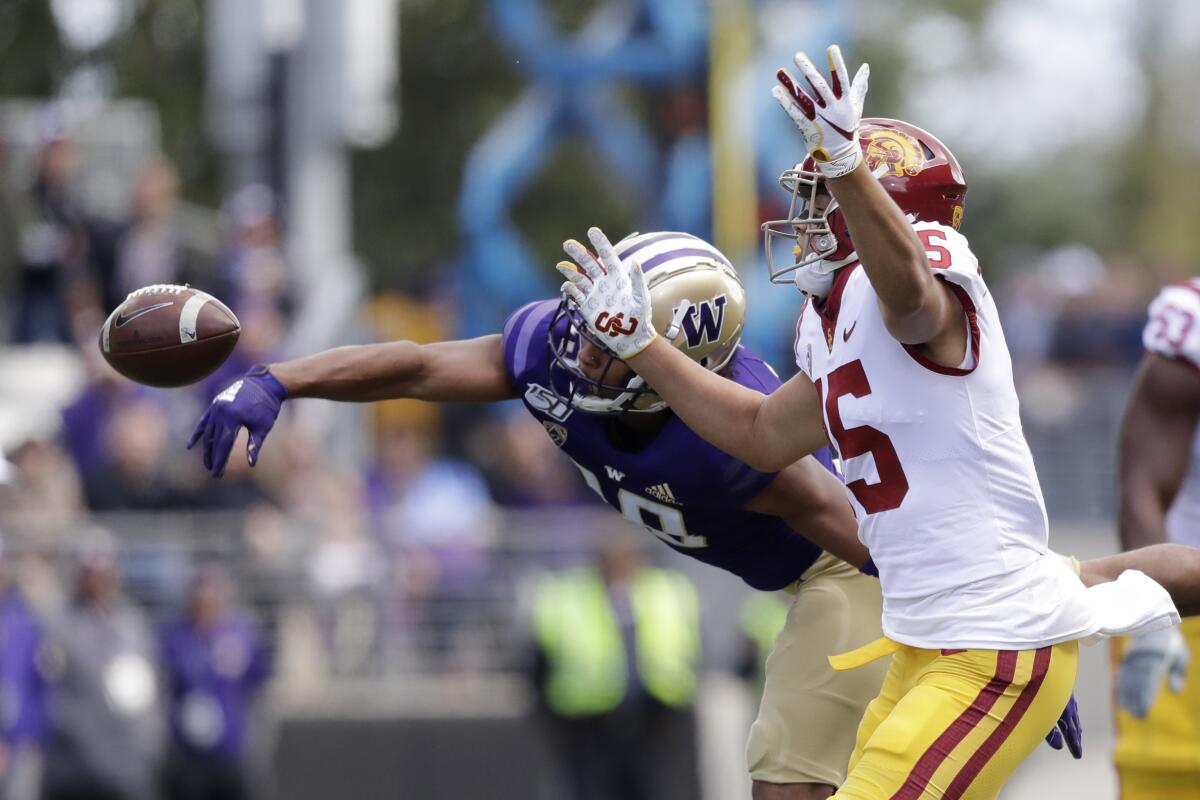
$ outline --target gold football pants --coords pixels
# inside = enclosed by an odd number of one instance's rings
[[[885,639],[857,652],[831,659],[839,668],[851,668],[890,650],[893,654],[890,669],[878,697],[869,705],[860,727],[847,779],[835,796],[844,800],[917,800],[921,798],[991,800],[1030,753],[1041,743],[1060,717],[1073,689],[1078,665],[1078,650],[1076,641],[1029,651],[963,650],[928,650],[901,645]]]

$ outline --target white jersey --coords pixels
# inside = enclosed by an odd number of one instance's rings
[[[924,648],[1031,649],[1087,636],[1100,629],[1084,587],[1062,559],[1048,551],[1048,523],[1041,490],[1021,424],[1010,359],[996,307],[964,237],[952,228],[926,222],[913,225],[925,245],[930,264],[960,299],[970,339],[964,359],[956,369],[931,362],[919,349],[899,343],[886,329],[872,285],[861,265],[848,266],[839,274],[822,310],[808,302],[797,325],[797,364],[816,385],[822,401],[827,435],[839,454],[862,539],[879,570],[884,598],[883,633],[898,642]]]
[[[1165,287],[1151,304],[1149,321],[1143,333],[1143,342],[1147,351],[1181,361],[1200,371],[1200,279],[1193,279]],[[1193,438],[1192,449],[1187,474],[1168,512],[1166,524],[1169,541],[1200,547],[1200,429]]]

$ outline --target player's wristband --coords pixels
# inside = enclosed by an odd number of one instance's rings
[[[280,404],[287,399],[288,393],[286,388],[270,371],[268,366],[261,364],[255,364],[246,372],[246,377],[253,377],[276,398]]]
[[[836,178],[844,176],[855,170],[862,161],[862,152],[856,136],[836,153],[824,153],[828,158],[824,160],[814,158],[817,168],[826,178]]]

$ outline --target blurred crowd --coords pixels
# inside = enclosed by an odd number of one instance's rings
[[[232,582],[224,568],[214,563],[195,566],[187,580],[179,610],[156,622],[125,592],[118,543],[108,532],[94,528],[76,535],[64,572],[63,597],[51,597],[58,587],[43,583],[48,565],[28,555],[0,554],[0,654],[3,737],[0,741],[0,794],[13,799],[239,798],[247,796],[247,730],[258,693],[271,672],[271,651],[262,627],[234,607]]]
[[[179,214],[177,172],[166,158],[149,159],[135,176],[129,218],[117,222],[88,215],[77,195],[78,148],[69,138],[54,135],[42,144],[31,184],[5,188],[0,212],[16,246],[0,253],[10,324],[0,355],[65,350],[83,379],[46,426],[9,425],[0,470],[0,533],[8,543],[0,562],[0,718],[5,725],[0,757],[0,797],[57,798],[237,798],[246,790],[244,765],[256,699],[272,673],[292,667],[297,680],[406,671],[469,672],[497,656],[494,594],[506,590],[495,573],[497,510],[568,509],[590,501],[576,475],[564,471],[540,426],[512,407],[454,437],[440,411],[414,404],[386,404],[371,412],[369,455],[347,468],[323,457],[322,435],[299,414],[285,415],[259,468],[235,455],[223,479],[214,480],[182,445],[206,403],[251,365],[278,357],[292,305],[280,235],[281,208],[271,189],[255,184],[235,192],[221,208],[222,243],[211,256],[193,244]],[[100,324],[127,293],[146,284],[188,282],[221,297],[241,319],[243,333],[235,354],[210,378],[186,390],[155,390],[135,385],[109,369],[94,343]],[[582,552],[585,533],[568,551]]]

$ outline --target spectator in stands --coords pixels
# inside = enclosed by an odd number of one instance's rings
[[[144,165],[136,178],[133,199],[133,214],[128,223],[118,232],[112,254],[111,276],[103,295],[106,309],[114,307],[129,293],[146,285],[166,283],[181,283],[194,279],[193,271],[183,239],[177,214],[179,180],[173,164],[165,158],[157,158]]]
[[[0,796],[8,800],[35,800],[40,792],[41,760],[47,732],[46,685],[43,669],[43,634],[41,625],[15,582],[14,566],[0,539],[0,733]]]
[[[0,510],[35,516],[45,526],[50,528],[72,524],[84,514],[83,494],[79,478],[70,460],[58,445],[51,441],[34,438],[21,443],[8,454],[12,471],[5,491],[0,492]]]
[[[255,623],[232,610],[233,585],[227,573],[215,564],[199,568],[189,587],[184,615],[163,629],[162,656],[166,678],[171,735],[171,744],[164,776],[165,800],[239,800],[247,796],[245,766],[248,729],[253,705],[270,672],[270,658],[263,636]]]
[[[534,508],[561,507],[599,501],[585,486],[577,470],[565,468],[562,457],[537,420],[518,407],[504,414],[480,431],[481,446],[477,448],[480,457],[475,461],[484,465],[491,479],[493,496],[500,505],[517,508]]]
[[[419,649],[433,657],[435,665],[465,667],[471,657],[483,657],[490,643],[482,642],[481,617],[470,610],[486,611],[489,573],[488,546],[493,532],[493,509],[485,483],[470,464],[439,455],[433,431],[419,424],[407,424],[397,419],[381,434],[375,466],[367,481],[367,501],[377,530],[394,554],[403,613],[419,631]]]
[[[246,509],[241,519],[244,558],[238,564],[240,593],[239,600],[250,608],[263,631],[269,652],[276,653],[279,648],[281,622],[290,601],[295,598],[293,561],[295,541],[288,518],[275,505],[263,503]]]
[[[230,232],[228,243],[219,258],[217,271],[223,300],[238,313],[246,304],[271,304],[281,311],[287,308],[286,267],[282,250],[278,203],[274,192],[264,184],[251,184],[235,192],[225,204],[224,213]]]
[[[0,297],[6,298],[2,306],[7,306],[8,301],[16,296],[16,267],[19,263],[19,228],[17,219],[18,193],[12,177],[11,151],[4,137],[0,135]],[[4,331],[8,335],[12,328],[6,317]]]
[[[470,434],[472,462],[480,465],[488,479],[493,498],[503,508],[515,512],[534,511],[534,515],[512,514],[506,522],[506,535],[517,537],[524,544],[534,544],[524,555],[532,567],[552,569],[575,564],[590,554],[596,538],[622,523],[611,518],[604,502],[584,484],[580,473],[564,459],[539,422],[518,406],[507,408]]]
[[[1141,266],[1113,262],[1102,265],[1093,285],[1064,301],[1054,324],[1049,356],[1061,365],[1079,367],[1122,367],[1131,372],[1143,353],[1142,338],[1147,300],[1146,269]]]
[[[20,201],[16,210],[19,241],[19,292],[13,336],[15,343],[54,342],[67,343],[72,341],[71,310],[71,295],[81,276],[87,246],[83,215],[74,195],[74,179],[77,163],[76,146],[61,131],[55,130],[49,134],[38,156],[36,176],[27,197]]]
[[[61,440],[74,461],[80,476],[86,481],[91,480],[99,470],[106,468],[110,460],[109,449],[111,420],[116,409],[130,402],[147,391],[130,380],[123,378],[110,367],[96,346],[81,348],[80,354],[87,380],[81,390],[61,412],[62,422]]]
[[[683,573],[646,566],[641,546],[619,536],[606,543],[596,565],[544,575],[535,586],[532,612],[536,643],[532,674],[537,693],[540,714],[565,784],[562,795],[576,800],[647,800],[662,794],[660,781],[697,785],[690,711],[694,699],[700,650],[700,624],[696,591]]]
[[[165,736],[157,686],[155,637],[148,619],[123,593],[115,540],[108,533],[94,529],[83,536],[76,546],[76,582],[74,599],[50,630],[52,690],[51,739],[47,750],[43,798],[47,800],[150,800],[156,796],[155,783]]]
[[[369,673],[378,670],[381,645],[379,589],[383,579],[386,554],[378,543],[369,537],[361,509],[362,487],[359,481],[329,472],[308,475],[305,486],[310,495],[305,504],[297,508],[296,521],[311,530],[312,546],[308,556],[307,570],[317,628],[325,649],[325,662],[330,672],[340,675]]]
[[[166,413],[158,404],[148,398],[133,398],[113,409],[108,432],[108,447],[109,459],[104,468],[93,471],[85,483],[89,508],[96,511],[121,510],[161,510],[187,507],[193,504],[193,497],[176,486],[167,459],[169,425]]]

